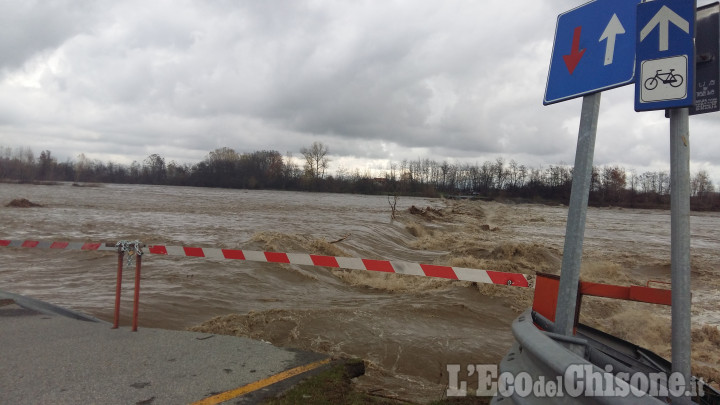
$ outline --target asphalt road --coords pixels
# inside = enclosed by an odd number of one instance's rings
[[[53,306],[29,300],[0,292],[0,404],[136,404],[140,405],[187,404],[261,380],[289,369],[318,361],[327,357],[321,354],[279,348],[263,342],[245,338],[180,331],[142,328],[132,333],[129,328],[112,329],[108,323],[84,319],[74,319],[67,314],[59,315]],[[226,403],[254,403],[278,390],[271,386],[232,400]]]

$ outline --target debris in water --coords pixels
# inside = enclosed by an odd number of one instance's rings
[[[79,183],[76,182],[72,183],[73,188],[74,187],[101,187],[101,184],[95,183]]]
[[[336,240],[328,242],[332,244],[340,242],[348,238],[351,234],[349,233],[347,233],[340,238]]]
[[[6,207],[27,208],[34,207],[42,207],[42,205],[40,204],[34,203],[24,198],[20,198],[22,199],[13,199],[10,203],[6,204]]]
[[[420,209],[413,205],[408,209],[409,214],[422,216],[428,220],[432,220],[438,217],[443,217],[443,213],[439,210],[431,207],[427,207],[424,209]]]

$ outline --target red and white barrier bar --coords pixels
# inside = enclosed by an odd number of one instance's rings
[[[164,255],[244,260],[257,262],[280,263],[374,271],[460,280],[527,287],[529,286],[526,276],[522,274],[435,265],[412,263],[410,262],[379,260],[293,253],[284,253],[229,249],[204,248],[155,245],[148,247],[148,253]]]
[[[113,246],[109,246],[103,243],[68,242],[53,242],[26,240],[0,240],[0,247],[12,247],[35,248],[64,249],[69,250],[107,250],[116,251],[117,249]]]
[[[521,287],[529,287],[528,278],[523,274],[415,263],[410,262],[367,259],[293,253],[268,252],[233,249],[205,248],[176,246],[152,245],[146,247],[146,253],[171,256],[202,257],[217,259],[243,260],[256,262],[281,263],[310,266],[314,266],[373,271],[468,281],[483,283],[509,285]],[[60,242],[23,241],[0,240],[0,246],[32,248],[38,248],[88,250],[102,250],[117,251],[116,246],[102,243]]]

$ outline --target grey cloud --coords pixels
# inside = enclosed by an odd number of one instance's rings
[[[557,13],[579,6],[575,0],[506,2],[492,1],[305,2],[280,1],[20,2],[0,4],[0,50],[0,140],[0,144],[22,144],[16,139],[31,140],[38,150],[49,145],[72,157],[80,152],[128,155],[128,159],[140,160],[149,153],[168,153],[168,159],[198,160],[215,147],[230,146],[239,151],[270,149],[295,152],[317,139],[329,145],[334,155],[373,159],[429,157],[435,159],[481,159],[503,156],[548,163],[573,162],[580,102],[576,100],[545,107],[542,102]],[[603,99],[595,161],[647,165],[665,159],[666,130],[653,113],[635,114],[629,90],[614,90]],[[710,148],[720,146],[712,134],[719,118],[693,117],[691,127],[704,147],[693,150],[693,157],[720,167],[720,161]],[[76,137],[66,146],[53,140],[63,133]]]
[[[91,23],[91,15],[97,11],[95,2],[82,0],[74,1],[57,1],[49,2],[33,0],[7,1],[0,2],[0,71],[18,68],[34,55],[40,52],[52,49],[63,43],[66,39],[86,30]]]

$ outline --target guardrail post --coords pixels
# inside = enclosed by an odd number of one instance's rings
[[[130,264],[130,260],[134,254],[136,263],[135,274],[135,281],[132,323],[132,332],[138,331],[139,297],[142,256],[142,243],[138,241],[123,241],[117,242],[116,246],[118,254],[118,263],[117,276],[116,293],[114,317],[114,323],[112,329],[117,329],[119,326],[119,317],[121,297],[122,281],[122,272],[124,253],[128,251],[128,265]]]
[[[117,329],[119,326],[120,300],[121,300],[122,276],[123,261],[124,257],[124,252],[120,249],[118,249],[118,258],[117,271],[116,290],[115,302],[114,315],[114,321],[112,329]]]
[[[136,252],[135,284],[134,297],[132,328],[133,332],[137,331],[138,325],[139,299],[141,268],[142,256],[141,252]]]

